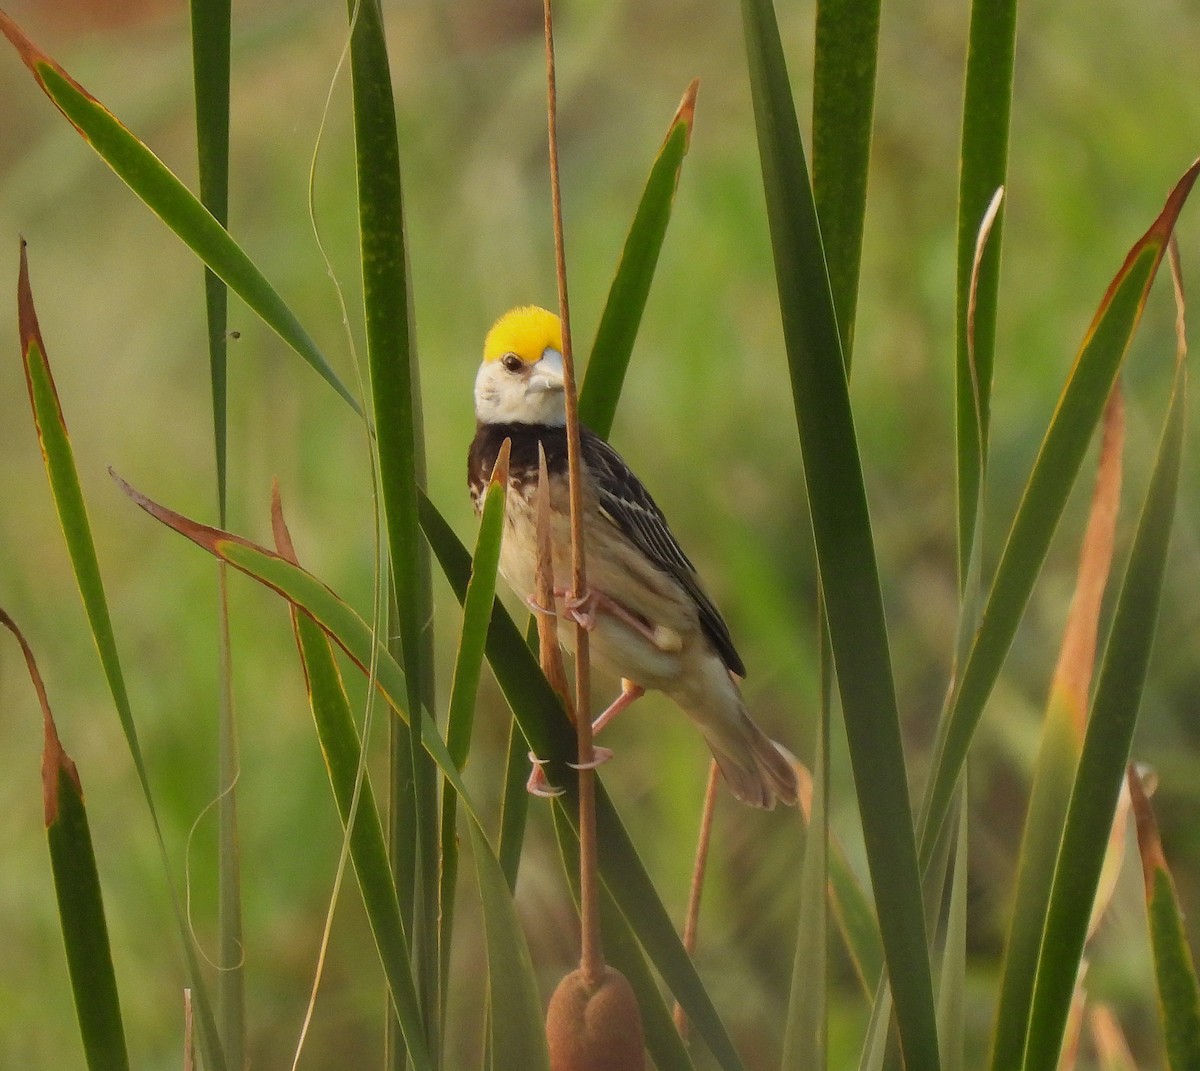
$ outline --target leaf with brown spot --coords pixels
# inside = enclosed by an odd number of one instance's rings
[[[1123,396],[1118,382],[1106,406],[1099,463],[1088,522],[1083,541],[1075,588],[1051,689],[1053,701],[1062,702],[1069,711],[1081,744],[1086,726],[1088,702],[1102,602],[1112,562],[1121,485],[1121,462],[1125,433]]]
[[[29,643],[11,617],[0,608],[0,623],[12,633],[20,646],[43,714],[45,737],[42,764],[43,794],[47,835],[61,927],[78,1021],[87,1063],[90,1071],[121,1071],[129,1066],[118,994],[104,912],[101,889],[77,767],[61,744],[42,678]]]

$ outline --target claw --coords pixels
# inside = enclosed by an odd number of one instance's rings
[[[545,607],[536,601],[535,597],[531,595],[526,597],[524,601],[530,610],[537,614],[550,617],[556,617],[558,612],[554,609]]]
[[[542,798],[554,798],[562,795],[565,790],[549,784],[544,769],[548,760],[540,759],[531,751],[528,756],[532,769],[526,785],[527,793]]]
[[[603,747],[593,747],[593,759],[587,763],[567,763],[567,765],[576,770],[580,770],[595,769],[612,759],[614,754],[611,748]]]

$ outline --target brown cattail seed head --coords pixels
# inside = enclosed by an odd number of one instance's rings
[[[578,968],[562,980],[551,998],[547,1018],[547,1035],[549,1047],[551,1071],[645,1071],[645,1043],[640,1013],[631,985],[619,971],[606,966],[598,983],[590,984]]]

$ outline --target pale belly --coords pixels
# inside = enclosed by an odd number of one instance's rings
[[[585,560],[588,588],[620,604],[643,621],[651,632],[657,630],[657,641],[616,615],[602,611],[594,615],[594,625],[589,636],[589,648],[594,664],[649,689],[673,692],[684,672],[685,651],[695,651],[699,622],[694,602],[670,576],[631,552],[616,528],[603,521],[585,531]],[[535,525],[532,504],[514,487],[509,493],[499,570],[516,593],[531,603],[536,587]],[[564,512],[555,511],[553,526],[555,610],[558,615],[560,643],[572,653],[575,647],[576,624],[566,613],[564,593],[572,587],[569,522]]]

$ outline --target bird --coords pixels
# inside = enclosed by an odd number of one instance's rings
[[[477,515],[503,442],[510,441],[507,496],[499,568],[510,587],[535,610],[556,614],[560,643],[573,652],[576,622],[587,627],[592,661],[622,679],[621,693],[592,725],[596,732],[647,691],[661,691],[697,725],[734,797],[764,810],[798,802],[796,761],[751,719],[737,682],[747,674],[725,622],[653,498],[619,453],[603,437],[580,425],[584,544],[588,590],[573,601],[568,595],[571,573],[568,462],[562,331],[559,316],[533,304],[510,309],[488,331],[474,389],[476,432],[468,453],[468,486]],[[541,452],[546,458],[552,526],[555,607],[538,607],[534,601],[537,553],[534,504]],[[536,765],[529,789],[540,792]]]

